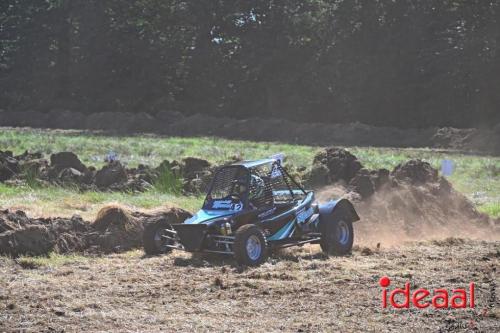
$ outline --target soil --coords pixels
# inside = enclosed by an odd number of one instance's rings
[[[495,240],[500,239],[500,224],[485,214],[478,212],[473,203],[460,193],[428,163],[420,160],[410,160],[395,167],[391,172],[385,169],[367,171],[355,157],[340,148],[327,148],[328,153],[320,152],[315,160],[312,171],[316,169],[326,170],[325,186],[316,190],[316,197],[320,202],[338,198],[346,198],[352,201],[362,221],[359,226],[358,239],[367,244],[381,244],[396,245],[402,241],[432,239],[441,239],[447,237],[462,237]],[[350,173],[345,171],[345,165],[354,165],[356,171]],[[337,177],[338,181],[328,181],[340,172],[349,177]]]
[[[127,168],[119,161],[111,159],[107,160],[105,165],[99,170],[92,166],[85,166],[74,152],[59,152],[50,155],[50,160],[44,159],[42,153],[31,153],[27,152],[16,156],[10,151],[0,151],[0,182],[5,182],[15,185],[22,184],[27,181],[36,181],[40,183],[50,183],[62,186],[76,187],[81,190],[141,192],[150,189],[161,175],[166,172],[171,173],[182,180],[184,194],[198,194],[204,190],[212,176],[214,168],[208,161],[202,159],[190,157],[183,159],[179,162],[165,160],[156,168],[145,165],[140,165],[136,168]]]
[[[71,332],[75,331],[184,332],[381,332],[494,332],[500,329],[497,294],[500,243],[451,238],[440,241],[430,241],[406,244],[395,247],[356,247],[351,255],[344,257],[323,257],[316,246],[299,248],[274,255],[266,264],[256,268],[239,268],[231,260],[218,257],[199,257],[175,251],[168,256],[144,257],[141,251],[97,257],[90,257],[61,265],[52,266],[20,265],[14,260],[0,257],[0,331]],[[382,295],[379,279],[385,275],[391,279],[390,289],[403,288],[406,281],[412,281],[412,288],[444,289],[467,288],[471,281],[475,283],[475,309],[394,309],[381,307]]]
[[[62,253],[74,252],[87,253],[103,253],[120,252],[142,247],[142,232],[145,224],[155,222],[162,218],[174,223],[180,223],[192,215],[188,212],[176,207],[163,207],[151,212],[145,212],[131,211],[124,207],[112,205],[101,208],[94,222],[85,221],[77,215],[70,218],[31,218],[21,211],[12,212],[7,210],[0,211],[0,255],[7,255],[15,257],[22,255],[46,255],[51,252]]]

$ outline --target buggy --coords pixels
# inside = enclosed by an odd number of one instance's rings
[[[305,190],[283,167],[279,157],[254,161],[247,161],[220,167],[215,173],[208,190],[202,209],[182,223],[170,223],[164,219],[146,226],[143,235],[144,251],[150,255],[168,253],[174,249],[195,252],[215,253],[234,256],[238,264],[254,266],[263,263],[274,249],[306,244],[320,244],[321,248],[326,254],[341,255],[350,253],[353,243],[353,222],[358,221],[359,217],[351,203],[347,199],[334,200],[321,204],[316,202],[314,192]]]

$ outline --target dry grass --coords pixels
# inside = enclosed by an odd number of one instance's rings
[[[357,247],[352,256],[327,258],[320,254],[315,246],[280,252],[261,267],[243,270],[235,266],[232,260],[217,257],[209,258],[175,252],[169,256],[155,257],[144,257],[142,251],[134,251],[122,254],[84,260],[67,261],[60,265],[44,265],[26,270],[10,259],[0,259],[0,309],[0,331],[24,330],[33,331],[51,330],[80,331],[172,331],[305,332],[328,331],[332,332],[367,331],[447,331],[457,328],[471,329],[472,325],[485,332],[499,331],[498,309],[492,294],[493,286],[499,282],[495,269],[499,263],[500,243],[450,239],[442,242],[415,243],[396,248],[371,248],[369,252]],[[381,291],[377,281],[383,274],[391,277],[394,286],[401,286],[410,279],[414,285],[432,289],[442,287],[449,289],[463,287],[471,281],[476,283],[476,308],[472,310],[390,310],[381,308]]]

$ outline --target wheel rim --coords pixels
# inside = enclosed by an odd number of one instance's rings
[[[247,240],[246,244],[246,248],[247,254],[250,259],[254,261],[258,259],[259,259],[260,256],[262,252],[262,248],[261,241],[256,235],[251,235]]]
[[[349,228],[347,223],[344,221],[339,221],[338,224],[338,240],[340,244],[345,245],[349,242],[350,234]]]
[[[156,246],[158,250],[162,251],[166,249],[167,249],[167,245],[170,245],[172,242],[168,239],[164,237],[167,234],[166,229],[161,228],[156,231],[154,238],[155,246]]]

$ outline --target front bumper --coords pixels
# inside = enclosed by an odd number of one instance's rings
[[[170,245],[169,247],[190,252],[203,252],[225,254],[233,255],[232,245],[234,244],[234,237],[232,236],[217,235],[209,232],[209,226],[205,224],[172,224],[173,230],[171,232],[177,243],[176,245]]]
[[[205,224],[172,224],[172,226],[176,232],[179,241],[186,251],[194,252],[203,250],[203,244],[207,234],[208,230],[208,226]]]

